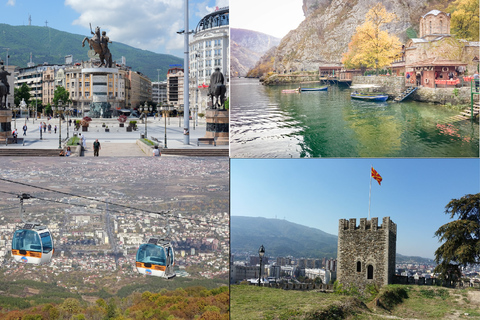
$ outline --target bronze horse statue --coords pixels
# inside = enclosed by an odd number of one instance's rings
[[[225,108],[224,104],[225,100],[226,87],[223,83],[218,83],[216,84],[210,85],[210,87],[212,87],[211,91],[209,87],[209,92],[208,94],[211,98],[212,109],[216,109]]]
[[[208,89],[208,93],[207,95],[211,97],[211,101],[212,109],[222,108],[225,109],[224,103],[225,99],[226,87],[224,84],[225,80],[223,75],[220,71],[220,68],[216,67],[214,73],[212,73],[210,80],[210,85]]]
[[[85,41],[89,42],[89,47],[94,50],[96,54],[98,54],[101,62],[100,67],[105,65],[105,66],[110,68],[112,65],[112,59],[111,54],[108,48],[106,46],[105,51],[102,47],[102,42],[103,40],[100,34],[100,28],[97,26],[95,30],[95,33],[91,32],[94,36],[90,39],[87,37],[84,38],[82,42],[82,47],[86,46],[85,45]]]

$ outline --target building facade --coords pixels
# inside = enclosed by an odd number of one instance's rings
[[[183,68],[177,67],[173,67],[168,70],[167,75],[167,103],[172,106],[173,106],[177,109],[182,106],[183,109],[184,101],[184,72]]]
[[[161,81],[159,82],[152,82],[152,101],[157,104],[163,103],[167,101],[167,81]]]
[[[204,113],[208,103],[208,99],[207,95],[210,82],[210,76],[218,66],[225,78],[225,84],[227,87],[227,97],[229,92],[229,66],[230,62],[229,49],[229,7],[218,9],[204,17],[197,25],[193,38],[190,42],[190,71],[189,76],[190,106],[197,107],[200,113]]]
[[[337,265],[337,280],[345,287],[355,286],[362,291],[369,285],[376,285],[379,287],[393,283],[395,272],[396,242],[397,225],[388,217],[384,217],[382,224],[378,227],[378,218],[373,218],[370,220],[361,217],[359,226],[356,225],[356,219],[339,219]]]

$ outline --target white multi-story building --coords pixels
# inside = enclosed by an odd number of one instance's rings
[[[210,76],[218,66],[225,78],[225,84],[227,87],[227,96],[229,85],[229,66],[230,62],[229,49],[229,7],[225,8],[220,8],[204,17],[197,25],[193,38],[190,42],[190,72],[189,77],[190,99],[190,107],[198,107],[198,112],[203,113],[207,106],[208,99],[207,95],[210,82]]]
[[[167,82],[166,80],[164,81],[156,82],[152,82],[152,101],[157,104],[168,101],[167,100]]]

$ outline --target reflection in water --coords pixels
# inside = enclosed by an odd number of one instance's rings
[[[285,94],[280,92],[287,86],[267,87],[263,86],[255,79],[233,79],[231,88],[230,133],[231,156],[235,158],[253,158],[346,157],[479,157],[479,138],[478,123],[472,124],[469,120],[462,123],[452,123],[449,119],[458,113],[436,105],[414,102],[391,103],[393,102],[377,103],[350,99],[350,89],[330,85],[328,91],[296,93]]]

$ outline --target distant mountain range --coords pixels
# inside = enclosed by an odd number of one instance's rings
[[[272,219],[257,217],[231,216],[230,222],[231,236],[231,251],[233,255],[241,256],[257,255],[258,248],[263,244],[266,249],[267,255],[276,257],[280,256],[284,257],[288,256],[310,258],[336,258],[337,252],[338,237],[317,229],[301,225],[284,220],[278,219]],[[397,253],[396,262],[399,263],[433,264],[433,260],[428,258],[405,256]]]
[[[281,39],[259,32],[243,29],[230,28],[230,44],[231,52],[230,56],[231,60],[230,68],[232,77],[245,76],[250,69],[253,68],[262,55],[269,49],[278,45]]]
[[[36,65],[45,63],[52,64],[64,64],[64,57],[68,55],[73,55],[73,62],[90,60],[87,55],[89,48],[87,42],[83,48],[81,44],[85,36],[92,36],[89,34],[81,35],[64,32],[49,27],[29,26],[13,26],[0,23],[0,59],[5,60],[6,51],[2,48],[9,48],[9,65],[14,65],[18,67],[27,67],[27,64],[30,60],[30,53],[32,53],[32,60]],[[114,61],[120,63],[123,55],[126,59],[126,64],[134,71],[140,72],[148,77],[153,81],[157,81],[158,75],[157,69],[160,69],[160,80],[166,79],[166,75],[170,64],[183,64],[183,59],[171,55],[163,54],[159,54],[145,50],[138,49],[115,41],[115,39],[110,40],[114,43],[108,44]]]

